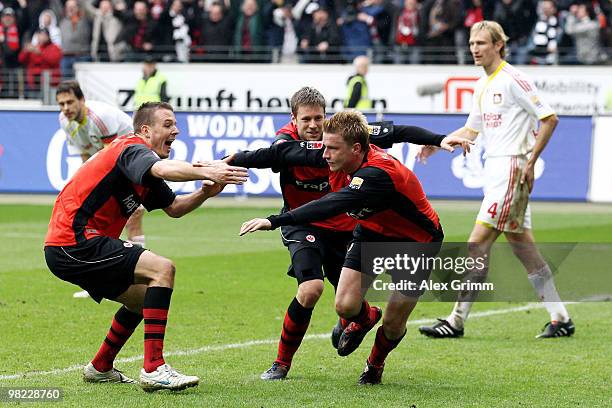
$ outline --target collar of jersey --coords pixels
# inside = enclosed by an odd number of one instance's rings
[[[481,113],[482,111],[482,98],[485,92],[485,91],[492,81],[503,68],[507,63],[504,59],[495,71],[489,76],[488,77],[486,82],[479,96],[478,95],[478,100]]]
[[[77,127],[72,131],[71,132],[71,137],[74,137],[77,133],[79,129],[87,124],[88,111],[88,107],[86,106],[85,105],[85,110],[86,110],[85,114],[83,116],[83,120],[80,122],[76,121],[75,119],[75,122],[77,122]]]

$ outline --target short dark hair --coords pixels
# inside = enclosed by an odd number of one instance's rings
[[[69,81],[64,81],[59,84],[56,91],[56,95],[62,93],[72,93],[79,99],[84,99],[84,95],[80,87],[79,83],[75,80],[67,80]]]
[[[304,87],[294,93],[291,99],[290,104],[291,111],[294,116],[297,115],[298,110],[300,106],[318,106],[322,108],[325,113],[326,104],[325,99],[321,93],[316,89],[312,87]]]
[[[344,141],[351,146],[356,143],[360,144],[364,152],[369,150],[369,129],[367,120],[362,112],[355,110],[346,110],[344,111],[338,112],[330,118],[325,120],[323,126],[323,131],[326,133],[332,133],[341,135]]]
[[[147,102],[142,104],[134,114],[133,119],[133,124],[134,130],[137,134],[143,125],[153,126],[155,120],[154,115],[157,110],[162,109],[169,110],[174,112],[173,107],[169,103],[163,102]]]

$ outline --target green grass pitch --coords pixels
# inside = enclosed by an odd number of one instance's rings
[[[309,334],[298,351],[287,381],[268,383],[258,377],[274,360],[284,312],[295,293],[295,281],[285,275],[289,257],[276,232],[260,233],[241,238],[237,236],[240,224],[247,219],[276,212],[276,208],[203,208],[177,221],[158,211],[144,216],[148,248],[177,262],[177,276],[166,336],[166,361],[181,371],[201,377],[201,386],[177,393],[161,392],[146,395],[138,386],[83,383],[79,366],[92,358],[105,335],[118,304],[106,301],[99,305],[89,299],[72,299],[75,287],[52,276],[44,262],[42,244],[51,209],[48,205],[0,205],[0,323],[0,387],[62,387],[65,396],[59,406],[133,407],[138,406],[235,406],[258,407],[328,406],[504,407],[612,406],[611,303],[593,302],[567,305],[578,328],[575,337],[545,341],[533,339],[548,318],[546,311],[532,305],[503,303],[477,303],[462,340],[431,340],[418,335],[417,324],[409,323],[407,337],[388,358],[382,386],[362,387],[355,385],[374,339],[371,332],[358,351],[345,359],[336,355],[327,336],[336,320],[333,308],[333,291],[329,285],[314,312]],[[585,210],[580,206],[535,205],[533,218],[536,237],[540,242],[612,242],[612,210],[599,207]],[[478,204],[437,203],[448,241],[465,240],[473,224]],[[136,378],[142,363],[142,325],[119,355],[117,367]],[[444,316],[450,311],[451,303],[419,303],[410,320],[416,321]]]

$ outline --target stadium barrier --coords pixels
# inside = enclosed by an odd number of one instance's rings
[[[157,69],[167,77],[170,102],[180,110],[259,111],[263,109],[275,111],[289,110],[289,100],[291,93],[305,85],[314,86],[325,95],[330,110],[341,109],[346,95],[346,83],[348,76],[353,74],[354,68],[348,65],[321,64],[317,65],[284,64],[280,65],[249,64],[159,64]],[[474,66],[438,65],[388,65],[376,64],[371,66],[367,77],[369,93],[376,111],[412,113],[469,113],[475,81],[482,75],[482,69]],[[519,68],[533,79],[543,100],[547,101],[559,115],[590,115],[603,113],[612,106],[606,107],[606,98],[612,91],[612,78],[609,67],[582,66],[578,67],[549,67],[523,66]],[[76,63],[76,75],[87,97],[132,109],[134,88],[142,74],[142,64],[98,64]]]
[[[610,129],[612,117],[564,116],[536,168],[537,181],[532,197],[540,200],[611,201],[610,160],[604,156],[612,142],[605,129]],[[57,193],[81,164],[81,157],[68,155],[63,131],[58,128],[57,111],[17,111],[0,111],[0,193]],[[277,130],[289,120],[288,113],[177,112],[178,125],[182,133],[172,146],[172,158],[190,161],[218,159],[239,150],[250,150],[269,146]],[[389,151],[415,172],[420,177],[429,198],[474,199],[481,197],[483,153],[479,146],[465,158],[458,151],[453,154],[441,153],[431,157],[426,166],[415,162],[415,150],[413,145],[396,145]],[[420,114],[386,114],[385,119],[396,123],[417,125],[442,133],[450,132],[464,124],[466,116],[459,114],[424,115]],[[223,195],[249,195],[278,196],[280,191],[278,176],[269,170],[252,170],[250,180],[243,186],[227,186]],[[185,194],[199,187],[197,182],[171,183],[172,189]],[[369,120],[376,120],[375,115],[370,115]]]

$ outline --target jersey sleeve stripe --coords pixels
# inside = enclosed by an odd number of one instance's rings
[[[108,129],[102,120],[90,109],[89,108],[88,113],[88,114],[96,124],[96,125],[105,136],[109,133]]]
[[[521,88],[527,92],[531,92],[532,90],[530,84],[519,76],[516,72],[511,70],[504,67],[503,70],[507,73],[518,83]]]

